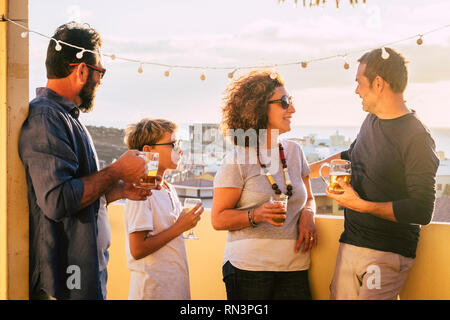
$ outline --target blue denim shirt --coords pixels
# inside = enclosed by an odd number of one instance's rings
[[[28,190],[30,241],[30,294],[43,290],[48,294],[58,299],[102,299],[99,277],[99,265],[97,251],[97,223],[96,216],[99,206],[99,200],[84,209],[80,209],[84,186],[80,178],[97,172],[95,156],[83,126],[78,119],[80,111],[72,101],[60,96],[48,88],[37,88],[37,97],[30,102],[28,116],[22,127],[19,143],[19,153],[25,167]]]

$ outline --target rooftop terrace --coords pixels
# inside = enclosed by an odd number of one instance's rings
[[[433,223],[422,228],[415,264],[400,295],[400,299],[412,300],[417,299],[450,299],[450,256],[448,246],[450,239],[450,225],[446,224]],[[201,239],[197,240],[186,240],[189,268],[190,272],[191,296],[193,300],[219,300],[226,299],[225,285],[222,281],[221,266],[226,240],[227,232],[212,229],[209,210],[205,210],[201,220],[195,229],[195,234]],[[329,287],[333,274],[336,256],[339,244],[338,240],[343,228],[343,217],[327,216],[317,216],[316,223],[319,239],[317,248],[313,249],[311,256],[310,283],[313,299],[322,300],[328,299],[329,293]],[[112,238],[110,253],[108,288],[108,299],[127,299],[130,275],[126,262],[125,253],[125,231],[123,223],[123,205],[110,205],[109,210]]]

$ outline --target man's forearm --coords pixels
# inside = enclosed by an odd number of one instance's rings
[[[124,182],[122,181],[118,181],[108,190],[106,191],[105,195],[107,202],[107,204],[111,203],[117,200],[123,199],[124,197],[123,191],[124,187]]]
[[[309,175],[311,179],[312,178],[320,177],[319,172],[319,170],[322,164],[328,162],[328,163],[335,159],[341,159],[341,153],[337,153],[323,160],[316,162],[313,163],[309,165],[311,171]],[[328,167],[325,167],[323,170],[323,174],[326,176],[330,175],[329,174],[329,170]]]
[[[393,202],[374,202],[366,201],[361,199],[361,203],[353,210],[365,213],[367,213],[376,216],[383,219],[389,220],[394,222],[398,222],[394,214],[393,206]]]
[[[83,195],[81,201],[81,209],[82,209],[90,205],[97,200],[111,188],[119,179],[112,165],[108,167],[89,176],[81,178],[84,186],[84,190]]]

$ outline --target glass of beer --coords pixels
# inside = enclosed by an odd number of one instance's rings
[[[335,193],[342,193],[345,191],[340,186],[338,182],[338,178],[342,178],[347,184],[350,184],[352,171],[351,170],[351,162],[346,160],[338,159],[334,159],[329,163],[325,163],[320,167],[319,172],[320,176],[329,187],[329,190]],[[322,170],[325,166],[329,167],[330,182],[329,182],[324,178],[322,174]]]
[[[158,169],[159,161],[159,153],[153,152],[140,152],[139,155],[141,157],[146,161],[146,173],[140,180],[139,184],[134,184],[135,187],[141,188],[156,187],[157,183],[156,178]]]
[[[186,198],[184,202],[184,204],[183,208],[189,211],[191,210],[199,204],[201,203],[201,199],[195,198]],[[194,235],[193,229],[190,229],[190,230],[187,236],[182,235],[184,239],[196,239],[194,240],[200,239]]]
[[[276,213],[279,214],[286,214],[287,212],[288,198],[289,197],[284,194],[277,194],[273,196],[272,196],[270,201],[275,204],[281,204],[282,206],[282,211]],[[273,218],[272,220],[275,222],[280,223],[284,223],[285,219],[286,218]]]

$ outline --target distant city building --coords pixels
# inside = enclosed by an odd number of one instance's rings
[[[438,159],[439,157],[440,161],[441,161],[450,160],[446,158],[445,153],[444,151],[437,151]]]
[[[213,193],[213,179],[227,151],[225,142],[219,130],[219,125],[214,123],[194,124],[189,126],[189,140],[180,141],[183,152],[183,161],[178,170],[170,170],[165,177],[168,182],[173,184],[181,198],[188,197],[202,198],[206,207],[210,206]],[[123,129],[88,126],[96,147],[99,159],[100,168],[103,168],[122,155],[127,149],[123,141],[124,133]],[[352,141],[346,138],[337,132],[328,139],[318,139],[314,133],[302,138],[288,138],[301,145],[308,162],[312,163],[323,159],[329,156],[347,150]],[[446,158],[443,151],[437,151],[440,161],[440,165],[437,172],[436,183],[436,202],[433,218],[433,222],[450,222],[450,159]],[[321,178],[311,178],[312,191],[316,200],[317,214],[338,215],[344,215],[344,208],[338,206],[335,201],[327,197],[325,192],[326,184]]]
[[[436,181],[436,197],[439,198],[445,196],[450,196],[450,160],[445,160],[440,162],[440,166],[438,167]]]
[[[179,197],[191,197],[211,199],[213,196],[213,183],[215,172],[207,172],[199,176],[193,177],[189,177],[185,179],[173,183]]]
[[[312,192],[316,202],[316,214],[333,215],[337,215],[342,216],[344,213],[344,208],[340,206],[332,199],[326,196],[326,190],[327,184],[320,178],[310,178]]]
[[[335,135],[330,136],[330,143],[331,147],[343,147],[350,146],[352,142],[350,139],[346,140],[345,136],[339,135],[339,131],[337,130]]]
[[[435,207],[432,219],[433,222],[439,222],[450,223],[450,196],[444,196],[436,199]]]

